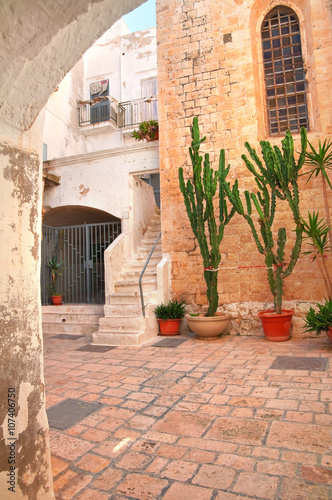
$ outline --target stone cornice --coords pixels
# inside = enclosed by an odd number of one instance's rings
[[[101,160],[105,158],[124,155],[130,154],[134,154],[140,152],[159,149],[159,140],[154,142],[134,145],[132,146],[127,146],[94,152],[59,158],[48,160],[43,162],[43,169],[49,170],[51,168],[66,166],[76,164],[89,162]]]

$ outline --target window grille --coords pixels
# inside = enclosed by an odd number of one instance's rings
[[[264,19],[261,30],[266,97],[269,132],[271,136],[282,135],[288,129],[294,133],[299,132],[302,126],[309,130],[306,88],[306,82],[302,54],[299,20],[293,10],[283,6],[277,6]]]

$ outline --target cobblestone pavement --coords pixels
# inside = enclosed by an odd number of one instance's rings
[[[100,408],[65,430],[50,429],[54,486],[57,500],[126,500],[250,500],[332,500],[332,444],[331,440],[332,408],[332,346],[325,337],[314,339],[293,339],[287,342],[273,343],[259,337],[222,337],[213,342],[200,341],[193,336],[180,336],[187,341],[176,347],[118,347],[103,354],[76,350],[87,340],[61,340],[45,335],[45,372],[48,409],[68,399],[101,403]],[[313,359],[310,369],[293,369],[300,366],[294,361],[294,368],[270,368],[279,356],[329,359],[326,368],[318,372]]]

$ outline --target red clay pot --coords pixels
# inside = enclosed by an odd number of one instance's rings
[[[169,336],[173,336],[178,335],[180,334],[179,330],[181,321],[181,319],[170,319],[166,320],[158,319],[159,325],[160,330],[159,335]]]
[[[289,310],[282,310],[282,314],[276,314],[274,310],[260,311],[258,315],[261,319],[265,336],[267,340],[276,342],[285,341],[289,340],[290,336],[291,322],[293,311]]]
[[[326,334],[327,332],[327,336],[331,343],[332,341],[332,327],[331,327],[327,330]]]
[[[61,305],[62,303],[62,295],[54,295],[56,296],[51,296],[52,301],[53,305]]]

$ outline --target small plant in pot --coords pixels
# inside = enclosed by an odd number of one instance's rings
[[[192,178],[185,181],[183,167],[179,168],[179,178],[180,188],[183,195],[186,209],[193,233],[197,240],[203,261],[203,273],[207,289],[206,293],[208,305],[208,309],[205,317],[187,315],[186,319],[191,330],[203,339],[209,340],[215,338],[225,331],[229,323],[230,315],[216,315],[219,304],[218,287],[218,268],[221,260],[220,247],[223,237],[225,228],[232,218],[235,212],[234,206],[228,214],[226,202],[226,193],[224,187],[225,180],[228,174],[230,167],[225,168],[225,151],[220,149],[219,168],[215,171],[210,165],[209,154],[204,154],[204,162],[199,150],[201,143],[205,141],[205,136],[201,140],[198,123],[198,118],[194,117],[191,131],[192,141],[189,151],[192,167]],[[214,204],[214,199],[218,188],[218,208]]]
[[[293,138],[288,130],[282,142],[282,152],[277,145],[273,147],[268,141],[260,141],[263,158],[262,162],[255,150],[247,142],[245,145],[255,165],[244,154],[242,157],[248,169],[253,175],[258,188],[258,193],[245,191],[245,206],[241,201],[237,179],[231,189],[229,182],[224,184],[230,201],[238,213],[244,217],[251,229],[258,251],[264,256],[269,286],[274,298],[274,309],[259,313],[266,338],[273,341],[281,341],[288,340],[290,336],[291,322],[293,311],[282,309],[282,302],[284,286],[284,280],[291,274],[300,255],[302,240],[302,223],[299,210],[299,193],[298,182],[299,172],[305,161],[307,138],[304,127],[301,131],[301,152],[296,163],[294,156],[294,147]],[[279,227],[277,241],[275,241],[275,232],[273,228],[276,212],[277,204],[280,200],[287,202],[295,225],[295,240],[289,257],[285,258],[287,234],[285,227]]]
[[[159,139],[159,125],[158,121],[154,120],[149,120],[151,121],[140,122],[138,130],[134,130],[132,134],[130,135],[133,137],[138,141],[144,140],[148,142],[154,141]]]
[[[332,343],[332,301],[330,298],[325,300],[324,304],[317,303],[316,308],[311,307],[306,313],[304,318],[305,322],[304,327],[305,332],[314,332],[318,335],[320,335],[322,331],[326,332],[329,339]]]
[[[169,336],[174,336],[180,334],[180,325],[181,321],[185,314],[185,305],[183,301],[179,302],[175,299],[174,301],[170,300],[167,305],[163,304],[158,305],[155,309],[155,314],[158,320],[160,331],[160,335]]]
[[[59,293],[57,289],[58,280],[58,276],[61,276],[61,272],[63,269],[63,262],[59,262],[57,257],[48,258],[47,265],[50,269],[52,282],[50,287],[50,291],[52,302],[55,305],[61,305],[62,303],[62,293]]]

